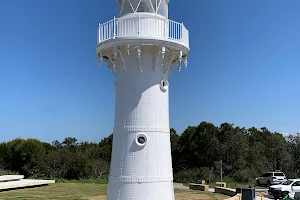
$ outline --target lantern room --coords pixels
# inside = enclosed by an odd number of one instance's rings
[[[121,17],[127,14],[131,13],[144,12],[157,14],[165,17],[168,18],[168,6],[169,0],[115,0],[117,1],[118,11],[118,17]]]

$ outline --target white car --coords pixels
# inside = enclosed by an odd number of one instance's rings
[[[285,175],[284,173],[279,171],[274,171],[276,172],[267,172],[265,173],[261,176],[257,178],[256,177],[256,181],[257,185],[265,185],[270,186],[276,184],[280,184],[287,180]]]
[[[300,192],[300,179],[290,179],[281,184],[277,185],[270,186],[268,191],[270,195],[273,195],[275,199],[282,198],[280,197],[285,197],[286,195],[290,195],[292,198],[296,193]]]

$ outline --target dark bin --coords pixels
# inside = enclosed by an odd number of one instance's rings
[[[296,192],[294,196],[294,199],[296,200],[300,200],[300,192]]]
[[[256,197],[255,193],[255,189],[251,188],[242,188],[242,200],[255,200],[255,195]]]

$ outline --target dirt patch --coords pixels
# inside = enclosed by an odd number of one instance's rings
[[[106,196],[104,195],[99,195],[101,196],[97,196],[89,198],[88,200],[106,200]]]

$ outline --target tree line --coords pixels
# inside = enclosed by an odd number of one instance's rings
[[[202,122],[197,126],[188,126],[182,134],[177,134],[173,128],[170,129],[173,168],[175,181],[180,182],[196,182],[199,180],[208,180],[213,181],[219,179],[221,172],[221,160],[222,162],[223,176],[237,182],[249,182],[266,171],[281,170],[290,178],[295,178],[299,176],[300,162],[300,134],[284,136],[280,133],[270,131],[264,127],[259,129],[254,127],[248,129],[227,123],[224,123],[219,126],[206,122]],[[86,179],[102,179],[107,180],[109,172],[111,157],[113,135],[112,134],[97,143],[87,142],[78,142],[76,138],[68,137],[63,142],[55,141],[51,144],[34,139],[22,139],[18,138],[8,142],[0,143],[0,167],[2,170],[23,174],[27,177],[38,178]]]

